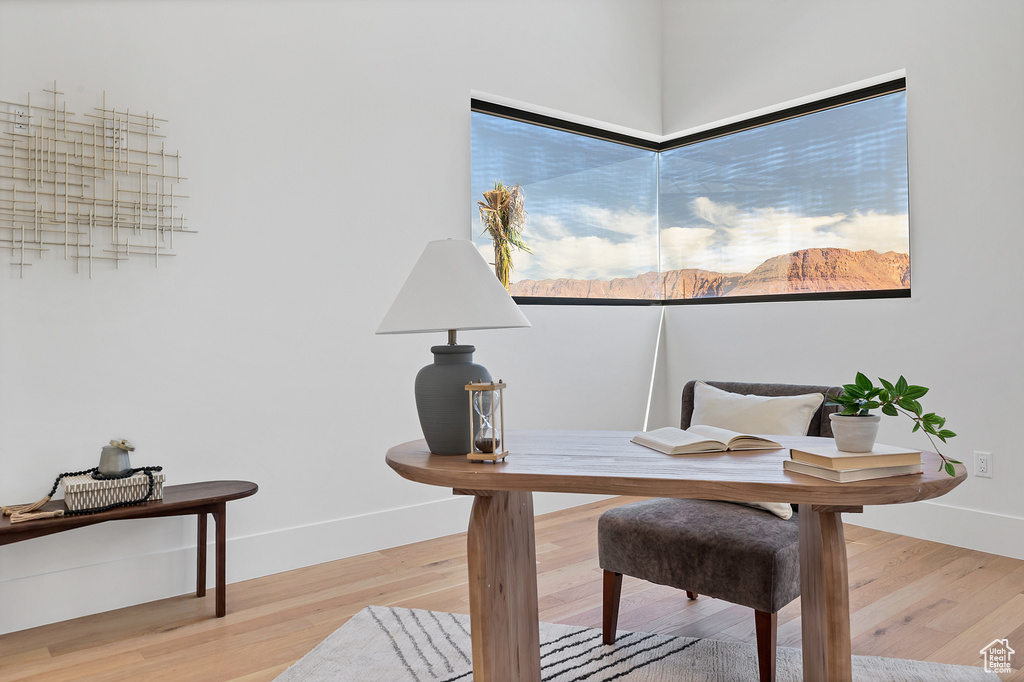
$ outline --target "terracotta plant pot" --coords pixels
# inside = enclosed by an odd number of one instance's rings
[[[868,452],[872,450],[879,428],[880,416],[876,415],[860,416],[842,416],[837,413],[829,414],[836,445],[839,450],[847,452]]]

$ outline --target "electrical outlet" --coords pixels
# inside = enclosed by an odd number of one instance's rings
[[[974,451],[975,462],[974,473],[976,477],[982,477],[993,478],[993,473],[992,452]]]

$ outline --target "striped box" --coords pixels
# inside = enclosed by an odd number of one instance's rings
[[[100,508],[121,502],[137,501],[145,495],[148,489],[149,481],[145,473],[140,472],[132,476],[118,479],[102,480],[93,479],[90,474],[62,478],[66,507],[72,511],[77,511]],[[156,471],[153,475],[154,481],[154,489],[150,500],[158,500],[163,498],[163,484],[165,475]]]

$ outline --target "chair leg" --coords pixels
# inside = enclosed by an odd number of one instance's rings
[[[689,600],[695,600],[698,598],[698,594],[690,591],[686,591],[686,594]]]
[[[770,613],[755,610],[755,623],[758,659],[759,677],[759,682],[774,682],[776,669],[777,619],[777,613]]]
[[[605,570],[603,577],[603,644],[610,645],[614,643],[616,634],[622,579],[622,574]]]

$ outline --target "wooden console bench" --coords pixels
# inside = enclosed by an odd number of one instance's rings
[[[11,524],[9,517],[0,518],[0,546],[108,521],[118,520],[193,515],[198,516],[197,577],[196,596],[203,597],[206,593],[207,514],[212,514],[216,522],[216,617],[223,617],[226,612],[225,574],[226,514],[226,502],[254,495],[258,489],[257,484],[247,481],[211,481],[163,487],[163,499],[94,514],[56,517]],[[66,509],[63,499],[49,501],[42,510]]]

